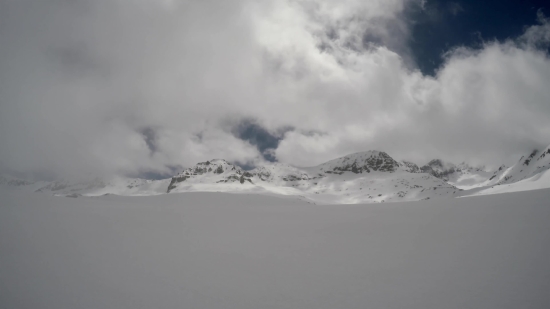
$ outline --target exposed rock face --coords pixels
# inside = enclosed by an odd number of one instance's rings
[[[421,172],[430,174],[435,177],[442,179],[446,181],[449,180],[449,175],[450,175],[458,171],[458,168],[454,164],[448,163],[443,163],[443,160],[435,159],[430,161],[427,165],[420,167]]]
[[[489,181],[496,179],[498,180],[498,176],[499,178],[507,169],[508,168],[504,165],[501,165],[498,169],[494,171],[492,176],[489,179]],[[491,183],[490,183],[491,185],[493,184]]]
[[[548,150],[541,152],[543,153],[539,156],[538,160],[539,160],[545,157],[547,154],[550,155],[550,148],[546,149]]]
[[[167,192],[168,193],[176,187],[176,184],[184,181],[189,178],[191,177],[184,175],[182,176],[178,176],[172,177],[171,181],[168,187]]]
[[[368,166],[372,169],[376,171],[389,172],[394,172],[399,166],[399,164],[385,152],[380,152],[379,151],[378,156],[373,155],[369,158],[366,161]]]
[[[524,162],[523,165],[524,165],[528,166],[530,162],[535,156],[538,152],[538,150],[534,150],[528,157]]]
[[[412,173],[420,173],[421,171],[419,167],[415,163],[408,161],[402,161],[401,160],[400,165],[405,171]]]

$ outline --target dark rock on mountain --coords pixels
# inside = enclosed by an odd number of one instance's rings
[[[524,165],[528,166],[530,162],[538,152],[537,150],[534,150],[524,162],[523,165]]]
[[[400,166],[406,171],[413,173],[420,173],[421,171],[417,164],[414,163],[409,161],[401,161]]]
[[[441,159],[435,159],[430,161],[427,165],[420,167],[421,172],[427,173],[433,176],[447,181],[449,179],[449,175],[454,173],[457,171],[457,167],[452,164],[445,164]]]
[[[344,172],[351,172],[356,174],[365,173],[370,173],[371,171],[388,172],[394,172],[399,168],[400,164],[387,154],[387,153],[379,151],[369,151],[367,152],[357,153],[346,156],[330,161],[319,166],[320,170],[325,173],[340,174]]]

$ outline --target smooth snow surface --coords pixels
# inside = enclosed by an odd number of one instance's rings
[[[367,308],[447,309],[479,308],[488,309],[547,308],[550,303],[550,224],[550,190],[543,190],[454,199],[443,199],[418,202],[327,206],[312,205],[289,197],[284,199],[260,195],[216,193],[192,193],[134,197],[110,196],[69,198],[0,188],[0,308],[78,309],[83,308],[200,308],[217,309],[298,308],[302,309]]]

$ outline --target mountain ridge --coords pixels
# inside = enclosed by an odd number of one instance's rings
[[[373,150],[346,155],[312,167],[297,167],[282,163],[266,163],[251,170],[245,170],[238,166],[223,159],[213,159],[197,163],[170,178],[159,180],[151,180],[117,177],[108,180],[96,179],[78,182],[64,181],[36,182],[0,176],[0,184],[16,187],[23,187],[38,192],[47,192],[57,195],[74,197],[110,194],[127,195],[154,195],[170,193],[193,192],[201,191],[290,195],[299,196],[316,202],[327,203],[372,203],[392,201],[410,201],[443,197],[461,196],[466,193],[459,191],[510,184],[527,179],[539,182],[547,177],[534,177],[550,168],[550,146],[542,150],[532,151],[510,167],[502,166],[492,171],[482,166],[474,167],[464,162],[455,164],[435,158],[422,167],[410,161],[397,161],[384,151]]]

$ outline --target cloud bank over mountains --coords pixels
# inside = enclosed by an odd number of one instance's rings
[[[445,61],[434,76],[423,75],[415,66],[408,47],[411,23],[406,17],[409,6],[422,6],[422,1],[404,0],[348,1],[151,1],[141,0],[89,1],[40,0],[16,1],[0,0],[0,169],[42,174],[71,175],[82,173],[119,174],[159,173],[171,174],[176,166],[189,166],[206,159],[221,158],[244,165],[273,160],[300,166],[312,166],[346,154],[372,149],[385,150],[396,157],[424,163],[435,157],[457,162],[469,160],[475,163],[503,161],[530,148],[545,146],[550,142],[550,60],[546,51],[550,38],[550,21],[539,12],[539,24],[527,27],[522,36],[504,41],[484,41],[481,48],[455,47],[445,52]]]

